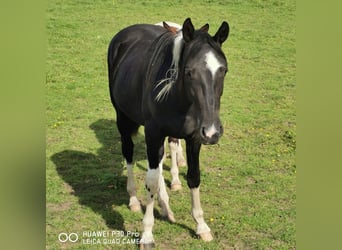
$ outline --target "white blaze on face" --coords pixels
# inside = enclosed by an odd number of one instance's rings
[[[210,51],[205,54],[205,61],[207,69],[211,72],[212,76],[212,79],[214,79],[217,71],[222,65],[219,61],[215,55],[212,51]],[[212,124],[209,128],[205,129],[205,136],[209,138],[210,138],[215,134],[218,132],[218,131],[214,124]]]
[[[206,53],[205,56],[206,67],[208,68],[212,75],[213,80],[214,78],[216,73],[219,67],[223,65],[218,61],[218,59],[217,58],[212,51],[210,51]]]

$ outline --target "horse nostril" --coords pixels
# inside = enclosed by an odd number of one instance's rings
[[[206,138],[205,127],[202,127],[201,130],[201,136],[204,138]]]
[[[220,134],[222,135],[224,131],[223,127],[224,126],[220,125]]]

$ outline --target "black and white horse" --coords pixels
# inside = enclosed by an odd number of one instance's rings
[[[130,195],[130,206],[140,206],[136,193],[133,174],[133,142],[131,137],[142,124],[145,129],[145,139],[147,148],[148,168],[145,181],[145,185],[147,192],[147,200],[146,209],[143,221],[144,230],[140,241],[142,247],[150,247],[154,242],[152,231],[154,221],[153,209],[155,195],[157,195],[164,215],[171,221],[175,221],[173,213],[170,208],[162,171],[165,137],[181,138],[185,139],[188,169],[187,174],[187,183],[191,191],[192,203],[192,215],[197,224],[197,233],[203,240],[208,241],[212,240],[212,234],[204,219],[200,201],[199,187],[200,183],[199,155],[202,144],[216,144],[224,131],[219,118],[220,98],[223,92],[224,78],[228,69],[227,60],[221,48],[222,43],[227,39],[229,32],[228,22],[223,22],[214,36],[208,34],[209,24],[205,25],[196,31],[189,17],[184,21],[181,32],[173,32],[157,25],[139,24],[127,27],[116,34],[109,45],[108,54],[108,62],[110,97],[117,114],[117,126],[121,135],[122,151],[126,161],[128,176],[128,191]]]

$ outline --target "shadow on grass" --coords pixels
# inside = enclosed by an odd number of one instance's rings
[[[114,120],[100,119],[89,126],[94,132],[97,138],[102,145],[98,150],[97,154],[88,153],[74,150],[65,150],[55,154],[51,158],[56,167],[58,173],[66,183],[72,187],[73,194],[79,198],[80,204],[90,207],[96,213],[101,215],[109,228],[119,230],[125,231],[124,220],[121,214],[111,207],[126,205],[128,208],[129,196],[126,190],[127,177],[123,173],[123,157],[121,153],[121,146],[120,135],[118,131]],[[144,137],[139,133],[135,136],[134,161],[146,159],[146,149]],[[179,223],[175,223],[177,226],[188,229],[191,236],[196,235],[193,229]],[[163,219],[157,210],[154,209],[155,219]],[[139,164],[135,164],[140,168],[147,169]],[[141,205],[144,212],[145,206]]]
[[[96,213],[101,215],[109,228],[125,231],[124,222],[122,215],[114,210],[112,206],[128,205],[129,200],[126,188],[127,177],[122,174],[123,170],[123,158],[121,154],[121,146],[120,137],[114,120],[100,119],[89,126],[94,132],[97,138],[102,145],[98,150],[97,154],[88,153],[79,151],[67,150],[54,154],[51,158],[55,165],[58,173],[66,183],[70,185],[74,193],[79,199],[80,204],[88,206]],[[139,151],[135,153],[135,160],[145,157],[145,153]],[[136,138],[139,144],[143,144],[144,139],[141,135],[137,134]]]

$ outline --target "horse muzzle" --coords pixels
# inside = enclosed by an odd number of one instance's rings
[[[217,144],[220,137],[222,136],[223,132],[223,128],[221,124],[220,123],[216,125],[214,123],[208,126],[202,126],[200,131],[200,135],[202,144],[209,145],[213,144]]]

